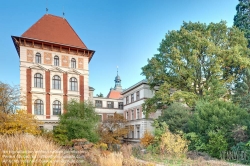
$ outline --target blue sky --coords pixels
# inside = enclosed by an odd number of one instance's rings
[[[41,0],[37,1],[31,0],[9,0],[7,1],[0,1],[0,49],[0,81],[14,85],[19,84],[19,58],[12,42],[11,35],[20,36],[32,25],[46,13],[46,5],[49,9],[48,13],[53,15],[62,16],[63,10],[65,13],[65,17],[88,48],[96,51],[89,65],[89,85],[95,88],[94,94],[103,93],[106,97],[110,88],[114,86],[114,79],[116,75],[116,66],[119,66],[119,74],[122,80],[122,87],[127,88],[145,78],[141,73],[141,67],[147,64],[147,59],[159,52],[157,50],[161,41],[167,32],[173,30],[178,30],[184,21],[200,22],[204,23],[217,22],[223,20],[227,21],[228,26],[232,26],[233,22],[233,18],[236,13],[235,8],[239,1],[235,0],[154,0],[73,0]]]

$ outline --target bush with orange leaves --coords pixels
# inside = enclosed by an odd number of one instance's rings
[[[143,136],[140,140],[140,142],[143,146],[147,147],[149,145],[154,141],[154,137],[149,131],[145,131]]]

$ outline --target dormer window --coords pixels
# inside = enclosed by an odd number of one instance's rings
[[[71,68],[76,68],[76,61],[73,57],[71,60]]]
[[[36,53],[35,59],[35,63],[37,63],[41,64],[41,54],[40,53]]]

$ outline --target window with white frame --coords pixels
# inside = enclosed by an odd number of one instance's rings
[[[126,99],[126,104],[129,104],[129,96],[127,96]]]
[[[141,110],[137,109],[136,118],[139,119],[140,115],[140,111]]]
[[[59,58],[56,54],[56,56],[54,56],[54,66],[59,66]]]
[[[118,104],[118,108],[121,109],[123,109],[123,102],[119,102]]]
[[[41,64],[41,54],[40,53],[36,53],[35,58],[35,63],[37,63]]]
[[[110,108],[114,108],[114,102],[112,101],[107,101],[107,107]]]
[[[72,58],[71,61],[71,68],[76,68],[76,62],[75,58]]]
[[[56,76],[53,76],[52,81],[52,89],[61,89],[61,79],[58,75],[54,75]]]
[[[34,76],[34,87],[39,88],[43,88],[43,75],[39,73],[36,73]]]
[[[139,100],[140,98],[140,91],[137,91],[136,94],[136,100]]]
[[[140,136],[140,128],[141,127],[137,126],[137,137],[139,140]]]
[[[102,101],[100,100],[95,100],[95,107],[98,108],[102,108]]]
[[[44,105],[42,100],[38,99],[36,101],[35,99],[34,106],[34,114],[37,115],[44,115]]]
[[[77,79],[73,77],[71,78],[70,79],[70,90],[73,91],[77,91],[78,90]]]
[[[134,110],[131,110],[131,120],[135,119],[134,118]]]
[[[61,102],[57,100],[53,102],[53,115],[61,115]]]
[[[134,102],[134,94],[131,94],[131,102]]]

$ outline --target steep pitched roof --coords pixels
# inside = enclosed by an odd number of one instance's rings
[[[22,35],[22,37],[30,38],[35,39],[66,45],[68,45],[82,48],[87,49],[85,45],[67,21],[67,20],[61,17],[56,16],[48,14],[46,14],[34,24],[25,32]]]
[[[119,91],[114,90],[110,90],[109,95],[108,93],[107,98],[115,99],[119,99],[122,98],[121,92]]]

